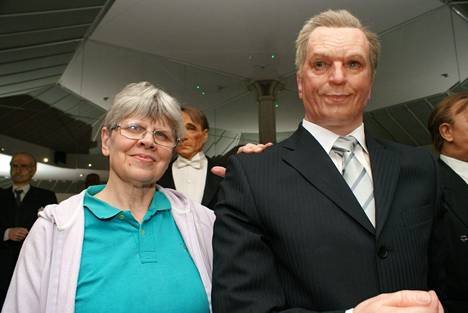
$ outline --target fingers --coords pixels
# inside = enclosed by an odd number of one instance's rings
[[[21,241],[25,239],[28,233],[28,230],[25,228],[18,227],[14,228],[10,228],[8,236],[10,240],[17,241]]]
[[[354,313],[381,312],[397,312],[414,313],[418,312],[425,313],[443,313],[443,309],[436,295],[432,290],[431,292],[411,290],[398,291],[398,292],[383,294],[377,296],[369,299],[361,303],[354,309]]]
[[[226,169],[225,167],[217,166],[213,166],[215,167],[211,168],[211,172],[215,175],[216,175],[220,177],[225,177]]]
[[[240,147],[239,148],[237,152],[238,153],[258,153],[263,151],[267,148],[273,145],[272,143],[260,144],[255,144],[249,143],[245,145]]]

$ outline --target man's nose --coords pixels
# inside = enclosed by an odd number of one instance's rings
[[[340,63],[334,63],[332,67],[329,79],[330,81],[331,82],[337,84],[341,84],[345,81],[346,75],[345,77],[345,72],[342,64]]]

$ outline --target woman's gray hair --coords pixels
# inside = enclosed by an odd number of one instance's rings
[[[319,27],[342,28],[356,28],[362,31],[368,40],[369,46],[369,58],[373,71],[372,73],[374,78],[377,67],[380,51],[380,43],[377,34],[372,32],[362,25],[360,21],[347,10],[327,10],[311,18],[305,23],[296,40],[296,56],[295,63],[297,72],[302,74],[304,64],[306,60],[307,54],[308,43],[310,35],[315,29]]]
[[[148,82],[144,81],[137,83],[131,83],[124,87],[114,98],[112,105],[104,119],[103,126],[111,130],[121,121],[129,117],[133,117],[147,118],[151,120],[163,120],[169,124],[173,131],[176,138],[182,138],[185,132],[185,128],[181,112],[180,106],[176,99],[172,97],[162,90]]]

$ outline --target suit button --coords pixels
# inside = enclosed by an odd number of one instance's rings
[[[389,254],[389,250],[385,246],[381,246],[378,250],[378,253],[377,253],[380,258],[383,259],[387,258]]]

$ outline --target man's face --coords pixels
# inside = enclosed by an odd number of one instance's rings
[[[36,171],[36,167],[33,160],[27,155],[18,154],[12,159],[10,163],[10,173],[12,182],[16,185],[25,185],[29,183],[34,175]]]
[[[459,113],[456,113],[457,109],[459,109],[461,105],[455,104],[452,108],[452,118],[453,122],[448,126],[449,130],[448,134],[446,138],[443,138],[451,145],[452,156],[458,159],[463,161],[468,162],[468,105],[464,110]]]
[[[188,114],[184,112],[182,112],[184,123],[186,130],[185,136],[182,139],[180,143],[176,148],[176,152],[183,157],[190,160],[194,155],[201,151],[208,138],[208,129],[202,129],[201,125],[192,120]]]
[[[305,110],[305,119],[338,134],[344,135],[349,133],[360,125],[363,119],[363,112],[371,93],[372,81],[372,68],[369,58],[369,43],[363,32],[355,28],[339,28],[319,27],[310,34],[307,54],[302,73],[297,73],[297,81],[300,99],[303,101]]]

